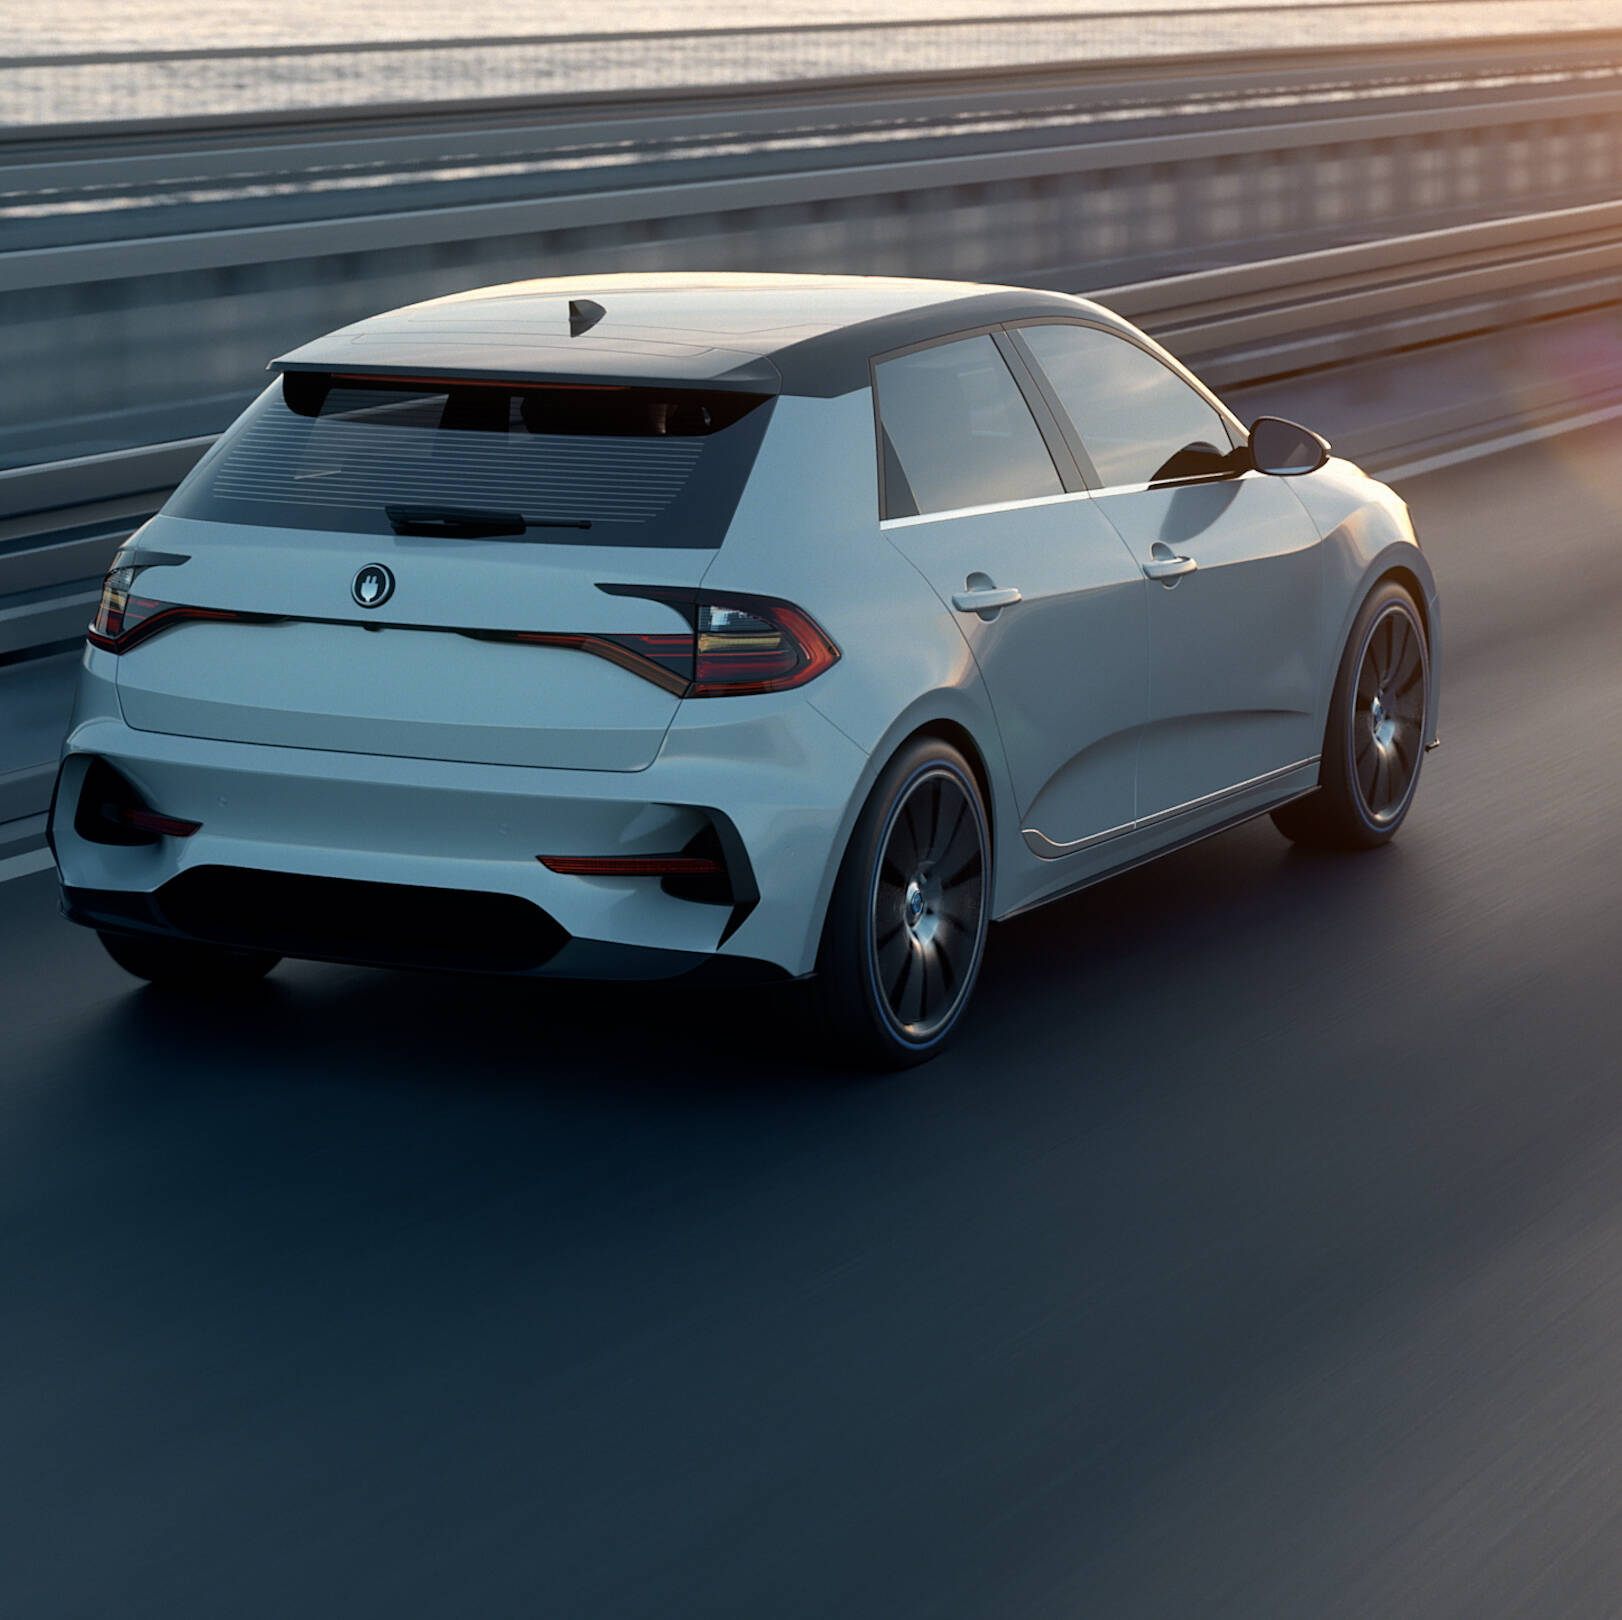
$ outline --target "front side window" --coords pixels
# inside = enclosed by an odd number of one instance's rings
[[[875,368],[885,475],[884,517],[902,517],[1060,494],[1064,488],[1032,413],[991,336],[983,335],[940,344],[880,362]]]
[[[1165,482],[1232,472],[1231,444],[1223,419],[1208,402],[1156,357],[1118,336],[1096,328],[1072,324],[1020,326],[1019,334],[1034,356],[1074,426],[1103,487]]]

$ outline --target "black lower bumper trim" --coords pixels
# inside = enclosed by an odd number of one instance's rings
[[[544,966],[570,939],[566,931],[541,908],[517,896],[206,865],[187,869],[150,894],[64,889],[64,910],[71,920],[123,932],[156,933],[214,945],[330,961],[503,973],[530,973]]]
[[[102,932],[163,937],[311,960],[371,966],[581,979],[735,984],[783,981],[791,976],[774,964],[751,959],[628,945],[572,937],[538,905],[516,896],[265,872],[241,868],[203,866],[184,871],[154,892],[87,889],[63,886],[61,911],[70,921]]]

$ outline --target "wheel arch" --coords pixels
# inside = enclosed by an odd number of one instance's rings
[[[814,936],[810,944],[813,957],[822,934],[834,889],[858,822],[882,773],[902,750],[921,738],[933,738],[947,743],[963,755],[975,779],[986,814],[993,866],[993,894],[1001,866],[997,829],[1017,824],[1018,817],[1011,804],[1012,791],[994,722],[988,712],[982,718],[984,732],[976,731],[959,692],[944,691],[934,694],[937,702],[914,704],[889,727],[872,752],[850,796],[819,885],[814,916]],[[961,711],[950,713],[948,705]]]
[[[900,739],[890,751],[885,763],[913,742],[925,737],[934,737],[956,748],[970,765],[984,805],[994,858],[997,826],[997,808],[988,767],[979,744],[968,728],[956,720],[940,718],[925,722]]]
[[[1418,610],[1428,646],[1431,639],[1431,626],[1432,614],[1425,584],[1407,563],[1392,563],[1369,582],[1358,604],[1357,611],[1381,585],[1391,582],[1401,585],[1412,597]]]

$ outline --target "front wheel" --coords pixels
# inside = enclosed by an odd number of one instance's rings
[[[1376,588],[1358,615],[1341,661],[1331,702],[1317,791],[1272,813],[1274,822],[1287,837],[1306,846],[1368,850],[1390,840],[1406,817],[1415,793],[1428,731],[1429,664],[1425,630],[1411,595],[1394,581]]]
[[[111,959],[127,972],[163,988],[193,992],[222,991],[259,981],[282,960],[273,953],[233,949],[159,937],[137,937],[100,931],[99,938]]]
[[[961,754],[940,739],[924,738],[907,747],[886,767],[856,824],[830,902],[818,964],[824,1019],[847,1054],[868,1067],[903,1068],[925,1061],[941,1051],[957,1027],[973,989],[983,956],[990,904],[991,854],[987,814],[973,773]]]

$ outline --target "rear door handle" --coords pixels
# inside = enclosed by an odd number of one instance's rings
[[[977,613],[994,610],[1020,602],[1023,596],[1019,589],[1011,587],[982,587],[960,591],[951,597],[953,608],[964,613]]]
[[[1142,565],[1142,571],[1149,579],[1165,582],[1174,581],[1197,570],[1198,564],[1196,560],[1185,556],[1168,555],[1155,557]]]

